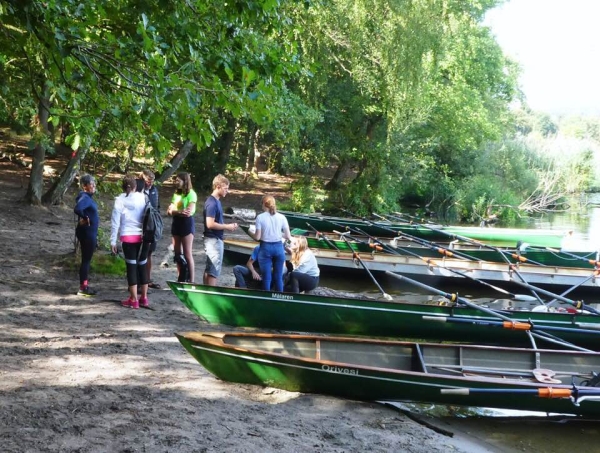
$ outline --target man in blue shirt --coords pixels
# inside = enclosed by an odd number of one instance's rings
[[[222,268],[224,250],[223,235],[223,230],[233,231],[239,227],[237,223],[224,224],[224,220],[223,211],[220,199],[227,195],[229,188],[229,180],[219,173],[213,180],[213,191],[207,199],[205,203],[203,212],[204,224],[204,245],[206,256],[206,266],[203,278],[203,284],[211,286],[217,286],[217,280],[220,275]]]
[[[247,262],[246,265],[238,265],[234,266],[233,271],[236,280],[235,287],[243,288],[260,289],[262,288],[262,277],[260,269],[258,266],[258,254],[260,249],[260,245],[257,245],[254,249]],[[287,269],[284,264],[283,275],[287,274]],[[274,282],[270,287],[273,291]]]

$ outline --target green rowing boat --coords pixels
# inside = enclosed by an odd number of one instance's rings
[[[331,232],[335,230],[344,232],[347,227],[353,230],[360,230],[370,236],[383,237],[395,236],[403,232],[430,241],[448,241],[450,237],[454,235],[467,237],[476,240],[493,243],[497,245],[510,246],[514,247],[519,242],[526,242],[532,245],[537,246],[560,248],[566,232],[558,230],[478,227],[462,226],[420,225],[399,222],[371,221],[338,217],[303,214],[287,211],[279,211],[287,217],[290,228],[309,229],[313,228],[322,232]]]
[[[325,394],[366,401],[410,401],[571,414],[589,417],[600,417],[600,388],[596,387],[600,368],[600,354],[582,352],[400,342],[338,337],[272,334],[191,332],[176,335],[183,346],[208,371],[225,381],[274,387],[290,391]]]
[[[493,328],[497,318],[476,309],[457,305],[447,306],[420,304],[383,300],[367,300],[299,294],[284,293],[225,287],[215,287],[198,284],[169,281],[168,285],[187,308],[208,323],[242,327],[264,328],[290,331],[378,337],[413,338],[487,344],[507,344],[532,346],[532,341],[526,331],[516,329],[509,324],[504,328]],[[505,315],[520,323],[532,323],[537,329],[552,328],[565,329],[555,334],[565,341],[596,350],[600,347],[600,316],[589,314],[558,312],[501,311]],[[557,344],[544,341],[545,346]]]

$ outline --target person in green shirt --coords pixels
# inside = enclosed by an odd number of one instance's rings
[[[167,210],[167,214],[173,217],[171,232],[173,239],[174,250],[179,276],[177,280],[195,282],[195,265],[192,252],[195,229],[194,215],[196,210],[197,194],[193,189],[190,174],[186,172],[182,172],[177,175],[176,180],[176,191]]]

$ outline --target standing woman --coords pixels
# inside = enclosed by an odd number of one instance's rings
[[[81,245],[81,263],[79,271],[80,286],[77,294],[81,296],[93,296],[97,292],[89,288],[88,281],[91,262],[96,247],[99,222],[98,208],[93,196],[96,191],[96,183],[94,178],[89,173],[82,176],[80,181],[82,188],[76,199],[76,204],[73,211],[78,215],[78,221],[75,233]]]
[[[173,217],[171,233],[172,232],[175,257],[180,278],[180,280],[186,280],[185,275],[185,267],[189,272],[189,277],[188,281],[195,282],[195,265],[192,253],[192,249],[195,231],[195,226],[194,215],[196,211],[197,195],[193,189],[190,174],[186,172],[182,172],[177,175],[176,180],[176,191],[167,210],[167,214]]]
[[[142,230],[146,201],[143,193],[136,191],[136,179],[132,176],[126,176],[123,180],[122,185],[123,193],[116,198],[111,218],[111,248],[113,253],[117,253],[117,240],[119,236],[122,243],[122,248],[126,263],[129,298],[121,302],[123,306],[135,309],[149,306],[147,295],[148,284],[146,271],[147,253],[147,245],[143,245]],[[138,301],[138,283],[141,293]]]
[[[277,213],[275,200],[273,196],[264,196],[262,200],[262,205],[264,212],[258,215],[256,219],[256,231],[252,236],[255,240],[260,241],[260,248],[258,256],[259,265],[262,272],[262,289],[270,291],[272,279],[275,291],[283,292],[283,267],[285,260],[285,252],[282,238],[291,239],[291,235],[288,222],[284,215]]]
[[[302,236],[294,236],[291,243],[290,248],[292,255],[291,260],[294,270],[291,272],[288,284],[286,286],[286,290],[290,292],[297,293],[310,291],[314,289],[318,286],[320,273],[316,259],[313,253],[308,247],[306,237]]]

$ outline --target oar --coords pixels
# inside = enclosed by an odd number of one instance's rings
[[[547,265],[527,258],[520,255],[511,251],[501,249],[479,241],[473,240],[473,239],[446,232],[442,229],[438,228],[433,228],[427,225],[423,224],[414,224],[417,226],[421,227],[450,236],[450,237],[469,242],[473,243],[480,246],[484,246],[499,253],[504,257],[508,256],[519,262],[545,267],[549,267]],[[397,220],[406,222],[406,220],[399,217],[390,216]],[[410,222],[413,224],[415,222]]]
[[[491,393],[516,394],[528,394],[537,396],[541,398],[552,399],[560,399],[569,398],[577,407],[583,401],[587,399],[592,400],[600,400],[600,388],[580,387],[574,385],[570,388],[558,388],[554,387],[532,388],[458,388],[440,389],[442,395],[458,395],[469,396],[470,394]]]
[[[436,223],[429,220],[408,214],[398,213],[406,217],[410,220],[410,222],[416,221],[419,223],[426,223],[432,225],[437,225]],[[375,216],[383,218],[383,217],[377,214],[373,213]],[[390,216],[393,217],[395,216]]]
[[[350,243],[346,237],[343,233],[341,236],[348,246],[352,252],[353,258],[357,259],[362,266],[368,274],[374,283],[380,291],[385,299],[390,300],[394,300],[391,296],[385,292],[370,271],[357,252],[353,250]]]
[[[449,365],[443,366],[437,365],[430,368],[467,376],[477,375],[478,376],[500,376],[504,377],[509,376],[527,378],[532,378],[541,383],[554,384],[562,384],[561,380],[555,378],[556,374],[553,370],[547,369],[537,368],[530,371],[523,371],[495,369],[491,369],[479,367],[472,367],[457,365]],[[570,374],[563,375],[567,377],[572,375]]]
[[[587,282],[593,278],[597,277],[600,271],[600,270],[595,270],[591,275],[587,277],[583,280],[562,293],[561,292],[560,296],[564,297]],[[555,298],[550,301],[549,301],[547,305],[548,307],[552,305],[559,300]]]
[[[473,303],[464,298],[460,297],[456,294],[447,293],[402,275],[400,275],[386,270],[386,274],[391,276],[400,280],[405,280],[412,284],[421,288],[440,295],[449,299],[453,302],[459,301],[458,302],[466,306],[490,315],[508,322],[516,324],[516,321],[505,315],[499,312]],[[531,335],[544,340],[556,343],[558,341],[561,345],[582,351],[589,351],[588,349],[582,348],[566,341],[558,339],[544,331],[545,327],[541,328],[535,327],[535,330],[539,330],[541,332],[535,332],[530,329],[526,330]]]
[[[422,320],[440,322],[474,324],[495,327],[499,327],[510,330],[533,331],[538,329],[544,332],[550,331],[555,332],[577,333],[595,335],[600,335],[600,330],[594,330],[578,328],[551,326],[545,326],[538,328],[530,322],[523,322],[511,320],[507,321],[481,320],[477,319],[461,318],[441,316],[422,316]],[[561,340],[555,337],[559,341]]]
[[[357,228],[360,233],[367,236],[384,250],[390,253],[402,256],[398,251],[400,251],[406,254],[420,259],[427,263],[446,270],[486,286],[508,296],[514,300],[531,302],[537,300],[535,297],[522,294],[514,294],[508,291],[476,278],[452,268],[440,265],[431,259],[423,257],[416,253],[407,249],[399,247],[394,248],[369,235],[365,232]],[[374,245],[358,238],[353,238],[358,241],[372,246]],[[345,234],[335,231],[333,231],[337,234]]]
[[[582,301],[574,301],[560,295],[555,294],[551,292],[529,284],[516,281],[512,281],[516,284],[524,287],[531,288],[533,291],[541,293],[549,296],[573,306],[577,309],[583,310],[597,315],[600,314],[600,311],[597,310],[587,305]]]
[[[419,237],[407,233],[403,231],[396,230],[364,220],[366,224],[374,225],[399,237],[402,237],[428,248],[448,257],[455,257],[473,261],[481,261],[481,260],[467,254],[449,249],[440,245]],[[357,227],[355,229],[361,234],[369,236],[366,232]]]
[[[308,227],[315,232],[316,239],[323,238],[327,244],[341,254],[341,250],[337,247],[335,243],[331,241],[328,237],[314,228],[311,224],[307,222]],[[353,250],[350,246],[350,250],[353,251]]]
[[[560,254],[568,256],[580,261],[586,262],[595,267],[600,266],[600,261],[596,260],[591,260],[581,256],[562,250],[560,250],[548,247],[533,247],[540,250],[545,250],[558,254]],[[590,252],[593,253],[597,253],[595,252]]]
[[[510,266],[513,271],[522,281],[526,283],[525,279],[509,260],[506,257],[502,250],[497,247],[463,236],[452,233],[448,233],[442,229],[434,229],[427,226],[428,225],[419,224],[421,227],[432,230],[438,232],[453,239],[458,239],[462,241],[472,243],[477,245],[483,247],[493,250],[499,253],[506,263]],[[539,295],[530,289],[531,292],[536,298],[540,304],[545,305]]]
[[[438,244],[435,244],[429,241],[401,232],[389,229],[380,225],[376,225],[379,227],[394,234],[404,237],[421,245],[448,257],[455,257],[467,260],[480,262],[480,260],[469,255],[451,250]],[[360,235],[366,236],[377,241],[380,245],[384,246],[388,252],[393,253],[393,247],[383,243],[359,228],[357,227],[351,227],[347,225],[343,225],[335,222],[330,222],[334,225],[338,227]],[[366,220],[365,223],[370,224]],[[372,225],[376,224],[370,223]]]

